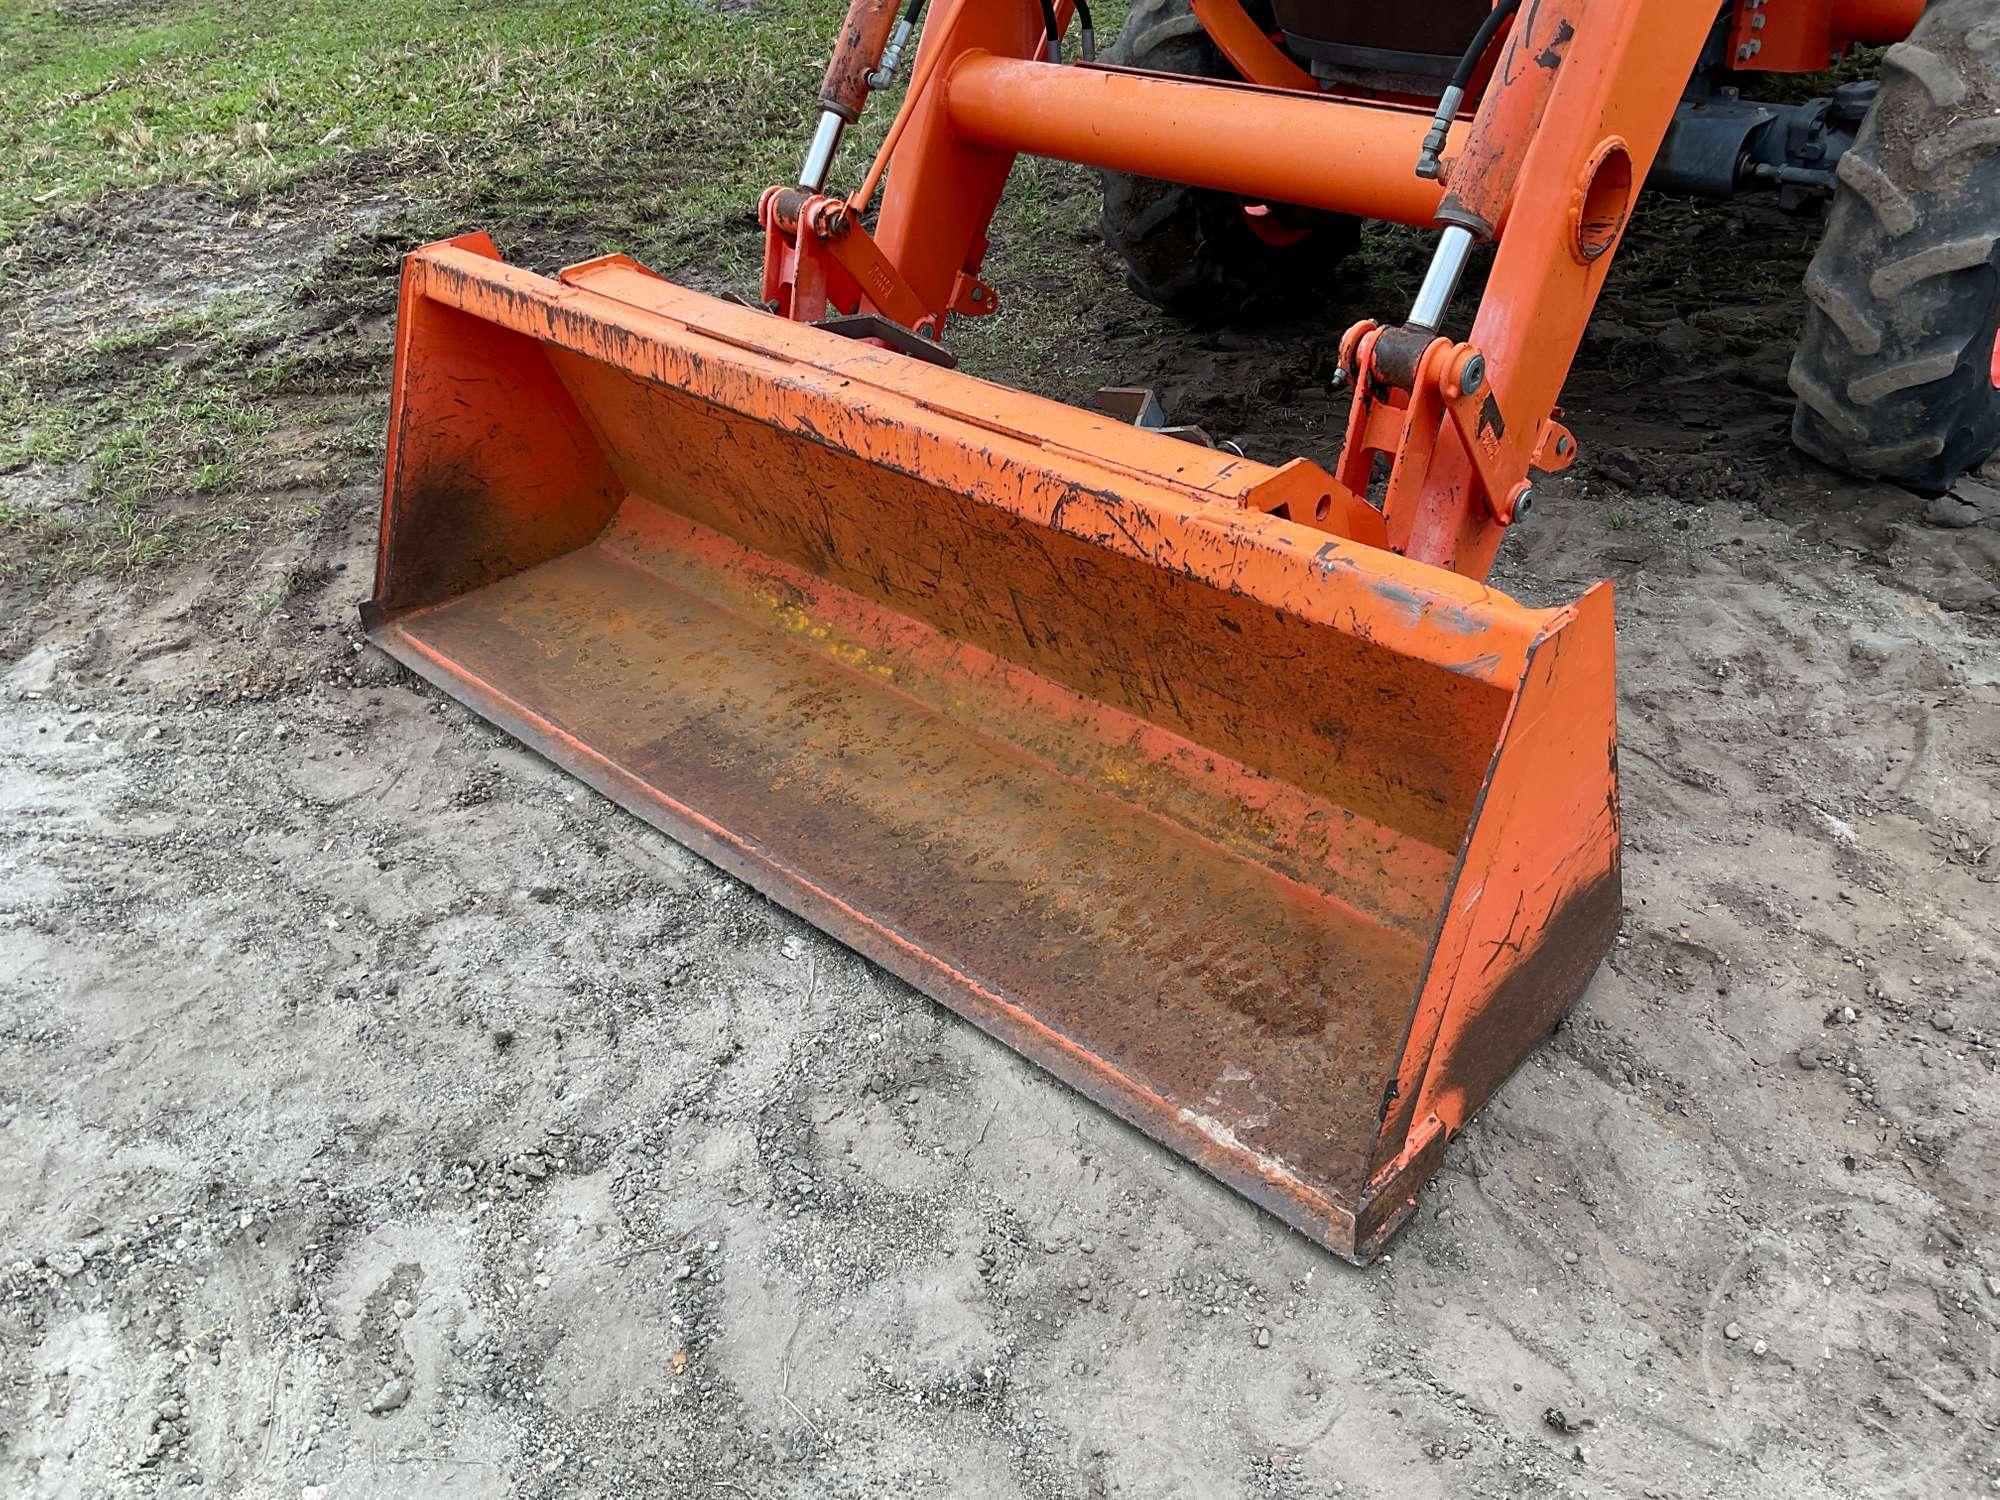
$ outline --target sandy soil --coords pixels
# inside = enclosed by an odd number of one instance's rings
[[[2000,525],[1933,528],[1912,496],[1840,481],[1789,453],[1783,378],[1808,227],[1772,216],[1656,204],[1586,350],[1569,416],[1587,450],[1505,555],[1502,586],[1552,600],[1608,574],[1620,587],[1628,912],[1617,950],[1568,1024],[1458,1142],[1391,1256],[1367,1272],[1341,1265],[891,979],[591,795],[360,644],[354,620],[370,559],[393,244],[416,236],[393,187],[333,178],[252,214],[181,192],[128,199],[55,233],[0,309],[23,338],[57,340],[225,291],[275,308],[282,337],[347,373],[350,404],[300,399],[250,502],[312,497],[323,519],[297,533],[133,578],[8,587],[0,660],[0,1491],[19,1496],[865,1496],[1958,1496],[2000,1489],[1996,1067],[2000,1022]],[[1095,316],[1126,378],[1158,384],[1175,413],[1267,454],[1324,441],[1318,333],[1178,334],[1113,298]],[[0,492],[60,499],[75,476],[31,467],[0,479]]]

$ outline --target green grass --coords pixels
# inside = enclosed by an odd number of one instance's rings
[[[379,462],[382,391],[398,256],[410,245],[470,226],[491,229],[510,258],[540,268],[619,249],[696,286],[754,287],[762,251],[753,209],[761,189],[796,170],[844,0],[295,0],[266,6],[237,0],[0,0],[0,302],[25,335],[0,344],[0,574],[122,572],[205,550],[210,557],[291,526],[340,526],[318,472],[272,467],[304,450],[345,484]],[[1103,355],[1069,333],[1119,287],[1087,231],[1097,212],[1095,175],[1058,163],[1023,162],[997,215],[989,273],[1010,295],[1001,317],[963,330],[969,366],[1054,388],[1086,390],[1108,378]],[[194,237],[148,241],[159,224],[234,213],[292,223],[282,288],[135,313],[116,297],[80,328],[93,278],[118,293]],[[842,153],[840,181],[857,180],[900,95],[877,99]],[[30,311],[80,263],[89,269],[45,334]],[[231,200],[221,212],[200,198],[120,195],[163,185],[193,185]],[[1125,7],[1107,0],[1098,23],[1108,41]],[[388,202],[387,215],[342,215],[358,199]]]
[[[83,454],[84,424],[80,414],[68,404],[43,399],[20,375],[0,368],[0,475],[34,463],[57,465],[73,462]]]
[[[235,388],[221,383],[196,383],[179,366],[165,365],[121,404],[121,414],[93,454],[86,497],[129,517],[163,498],[214,493],[230,487],[238,476],[250,445],[268,429],[271,420],[266,409],[241,401]]]
[[[50,0],[0,0],[0,155],[19,165],[0,175],[0,243],[19,234],[44,211],[116,188],[162,181],[196,181],[238,191],[271,187],[342,153],[380,149],[446,172],[472,142],[498,147],[568,148],[585,160],[647,167],[662,211],[691,222],[759,177],[756,165],[799,150],[820,63],[841,9],[836,0],[780,0],[748,11],[673,0],[291,0],[288,4],[186,3],[114,9],[71,20]]]
[[[0,422],[25,424],[30,435],[0,449],[0,473],[33,463],[84,465],[82,485],[75,501],[57,508],[0,500],[0,576],[18,573],[32,566],[62,578],[86,572],[117,572],[166,560],[190,546],[249,531],[246,519],[208,501],[239,488],[273,419],[268,408],[244,401],[233,383],[193,376],[179,363],[157,363],[94,399],[72,391],[36,396],[11,377],[0,378]]]
[[[204,0],[132,5],[0,1],[0,301],[14,267],[34,276],[80,253],[98,260],[92,239],[38,233],[72,206],[159,184],[192,184],[242,200],[275,195],[318,173],[336,193],[350,178],[400,201],[387,223],[343,234],[301,263],[284,297],[220,298],[137,317],[108,313],[97,330],[0,342],[0,574],[118,572],[271,529],[273,502],[250,498],[270,429],[283,420],[352,468],[348,429],[366,427],[367,461],[380,442],[375,409],[397,256],[409,243],[477,223],[538,264],[625,248],[671,270],[741,260],[739,280],[755,278],[757,192],[790,172],[807,134],[820,73],[843,0],[773,0],[752,10],[672,0],[306,0],[271,6]],[[307,525],[320,520],[317,494],[282,497],[275,510]],[[142,274],[115,248],[103,258],[112,276]]]

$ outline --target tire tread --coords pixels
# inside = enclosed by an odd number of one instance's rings
[[[1845,470],[1927,492],[1942,491],[2000,447],[2000,397],[1991,378],[1993,345],[2000,319],[2000,45],[1990,0],[1932,0],[1910,37],[1885,53],[1881,92],[1854,145],[1838,162],[1838,189],[1805,283],[1807,314],[1788,383],[1796,396],[1793,439],[1806,453]]]

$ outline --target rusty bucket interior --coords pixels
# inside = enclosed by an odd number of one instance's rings
[[[403,281],[386,500],[369,634],[382,648],[617,802],[891,970],[1337,1253],[1365,1262],[1407,1213],[1445,1143],[1575,999],[1609,943],[1619,914],[1610,594],[1539,610],[1384,549],[1378,516],[1306,463],[1274,469],[676,287],[620,257],[544,278],[503,264],[481,236],[412,255]]]

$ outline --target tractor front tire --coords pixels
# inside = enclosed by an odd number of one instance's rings
[[[1105,242],[1125,261],[1128,286],[1142,297],[1184,321],[1205,325],[1228,323],[1262,304],[1283,307],[1332,288],[1338,263],[1359,246],[1360,222],[1346,216],[1273,204],[1253,221],[1255,207],[1231,194],[1104,171],[1100,229]],[[1136,0],[1107,58],[1118,65],[1186,76],[1234,80],[1237,76],[1193,15],[1190,0]]]
[[[2000,13],[1990,0],[1932,0],[1910,37],[1885,53],[1881,91],[1855,145],[1838,163],[1839,187],[1804,285],[1810,306],[1789,381],[1795,394],[1794,442],[1809,455],[1850,473],[1893,481],[1920,492],[1939,493],[2000,449],[2000,256]]]

